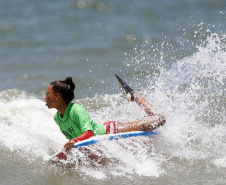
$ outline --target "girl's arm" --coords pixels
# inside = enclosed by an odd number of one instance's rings
[[[93,131],[90,130],[86,131],[80,136],[69,141],[71,141],[75,143],[79,141],[82,141],[88,139],[93,136],[94,136]]]
[[[66,150],[67,151],[74,147],[74,143],[79,142],[77,141],[81,141],[91,138],[93,135],[94,137],[93,131],[89,130],[87,131],[86,131],[80,136],[68,141],[64,146],[64,150],[65,148]]]

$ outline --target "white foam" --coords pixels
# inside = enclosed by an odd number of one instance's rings
[[[62,137],[59,129],[54,122],[53,119],[54,110],[48,110],[45,105],[44,101],[33,97],[24,97],[24,93],[18,90],[14,90],[16,94],[21,94],[21,96],[12,99],[8,101],[0,101],[0,117],[1,123],[0,125],[1,135],[0,139],[1,143],[12,151],[21,151],[21,154],[31,154],[40,157],[47,155],[50,150],[55,150],[60,147],[61,144],[66,141],[64,137]],[[1,92],[1,95],[9,92],[5,91]]]

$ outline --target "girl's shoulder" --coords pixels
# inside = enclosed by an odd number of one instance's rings
[[[81,105],[77,103],[72,103],[71,109],[75,109],[73,110],[78,109],[83,109],[85,108]]]
[[[70,108],[70,113],[78,113],[76,114],[86,112],[86,109],[81,105],[76,103],[72,103],[71,110]]]

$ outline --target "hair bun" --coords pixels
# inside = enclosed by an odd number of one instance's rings
[[[71,88],[74,92],[75,87],[76,87],[72,79],[72,77],[66,77],[65,80],[66,83],[70,85]]]

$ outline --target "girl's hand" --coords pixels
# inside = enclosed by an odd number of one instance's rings
[[[74,144],[78,142],[78,141],[82,141],[88,139],[93,136],[94,136],[93,131],[89,130],[87,131],[85,131],[82,135],[78,137],[68,141],[64,146],[63,149],[65,149],[67,151],[74,147]]]
[[[74,147],[74,143],[76,143],[72,141],[68,141],[64,146],[63,148],[67,151]]]

